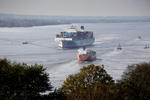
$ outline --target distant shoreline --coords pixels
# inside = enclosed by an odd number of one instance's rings
[[[69,24],[74,23],[119,23],[136,22],[150,22],[150,16],[106,16],[108,17],[102,16],[39,16],[33,15],[35,16],[31,15],[22,15],[6,14],[0,14],[0,27],[29,27],[38,26],[55,25]]]

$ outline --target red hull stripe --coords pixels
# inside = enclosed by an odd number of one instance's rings
[[[89,58],[90,57],[85,55],[83,56],[84,55],[80,56],[82,55],[78,56],[78,60],[81,61],[88,60]]]

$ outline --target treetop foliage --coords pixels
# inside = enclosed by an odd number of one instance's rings
[[[85,66],[81,68],[79,73],[72,75],[69,76],[66,80],[62,86],[61,91],[68,95],[72,98],[75,98],[75,100],[81,99],[82,100],[83,98],[87,99],[91,98],[87,96],[91,95],[91,97],[93,97],[100,92],[104,91],[106,92],[110,90],[106,88],[108,87],[107,86],[115,83],[113,82],[115,81],[113,81],[111,76],[104,70],[104,66],[103,65],[101,66],[96,66],[93,64],[92,64],[86,67]],[[91,92],[94,91],[96,92]]]
[[[15,100],[22,98],[29,98],[40,95],[41,92],[50,91],[52,88],[51,83],[50,85],[48,74],[44,71],[47,69],[44,69],[42,65],[37,65],[37,64],[29,66],[29,65],[22,63],[18,63],[14,62],[12,63],[6,59],[0,59],[0,98],[5,100],[6,98],[9,99],[17,99]]]
[[[104,68],[104,65],[97,66],[93,64],[87,66],[83,66],[78,73],[74,74],[68,76],[59,90],[55,90],[54,92],[50,92],[49,95],[40,95],[40,93],[44,92],[49,91],[53,88],[52,87],[50,83],[48,75],[42,65],[29,65],[22,63],[11,62],[6,59],[0,59],[0,99],[3,100],[36,100],[45,100],[49,99],[56,100],[106,100],[149,100],[150,96],[150,63],[144,63],[136,64],[128,66],[127,70],[124,73],[122,77],[118,82],[114,83],[114,81],[110,75],[108,74]]]
[[[123,92],[122,97],[127,99],[130,100],[149,100],[150,96],[150,63],[147,63],[143,62],[145,63],[136,64],[128,66],[128,68],[126,72],[124,74],[122,78],[119,83],[120,85],[120,93]]]

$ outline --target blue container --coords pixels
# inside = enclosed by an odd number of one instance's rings
[[[72,33],[71,32],[67,32],[66,31],[65,36],[70,37],[72,36]]]

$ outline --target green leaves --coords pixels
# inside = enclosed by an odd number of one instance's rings
[[[56,99],[58,95],[61,98],[66,99],[64,95],[64,92],[67,97],[68,100],[149,100],[150,96],[150,63],[142,63],[140,64],[130,65],[127,70],[123,75],[122,79],[115,83],[111,76],[105,71],[104,66],[105,65],[97,66],[93,64],[86,66],[88,67],[84,66],[80,69],[80,72],[72,75],[69,75],[59,91],[55,91],[54,93],[49,93],[49,98],[54,98]],[[3,100],[23,100],[21,99],[27,100],[35,97],[39,98],[41,92],[49,91],[53,88],[52,87],[50,83],[48,75],[42,65],[37,65],[37,64],[29,66],[29,65],[22,63],[18,63],[14,62],[12,63],[6,59],[0,59],[0,99]],[[41,98],[43,98],[42,95]]]
[[[62,86],[61,91],[65,93],[67,96],[68,100],[149,100],[150,96],[150,63],[142,63],[140,64],[130,65],[127,70],[124,74],[121,80],[120,80],[116,83],[113,81],[111,76],[104,70],[104,66],[103,65],[99,66],[96,66],[92,64],[86,67],[84,66],[81,68],[79,73],[72,75],[69,76],[66,80]]]
[[[125,98],[129,100],[149,100],[150,96],[150,63],[143,63],[139,64],[131,65],[128,67],[128,69],[124,74],[122,79],[120,83],[119,81],[119,85],[121,86],[120,88],[120,92],[121,90],[124,94],[123,93],[122,98],[125,99]]]
[[[77,100],[82,99],[80,100],[85,99],[96,98],[99,94],[97,93],[104,93],[100,95],[102,95],[106,93],[108,90],[107,91],[108,85],[115,83],[114,82],[112,79],[112,77],[110,77],[104,69],[104,68],[103,64],[102,66],[96,66],[93,64],[90,65],[86,67],[81,68],[79,73],[72,75],[69,76],[66,80],[62,86],[61,90],[71,98]],[[105,90],[105,93],[104,92]]]
[[[35,64],[30,66],[26,64],[22,63],[15,63],[17,62],[12,63],[6,59],[1,59],[0,62],[0,98],[5,98],[3,97],[10,99],[28,98],[30,97],[38,96],[41,92],[50,91],[52,87],[49,81],[49,79],[48,75],[43,67],[43,66]]]

